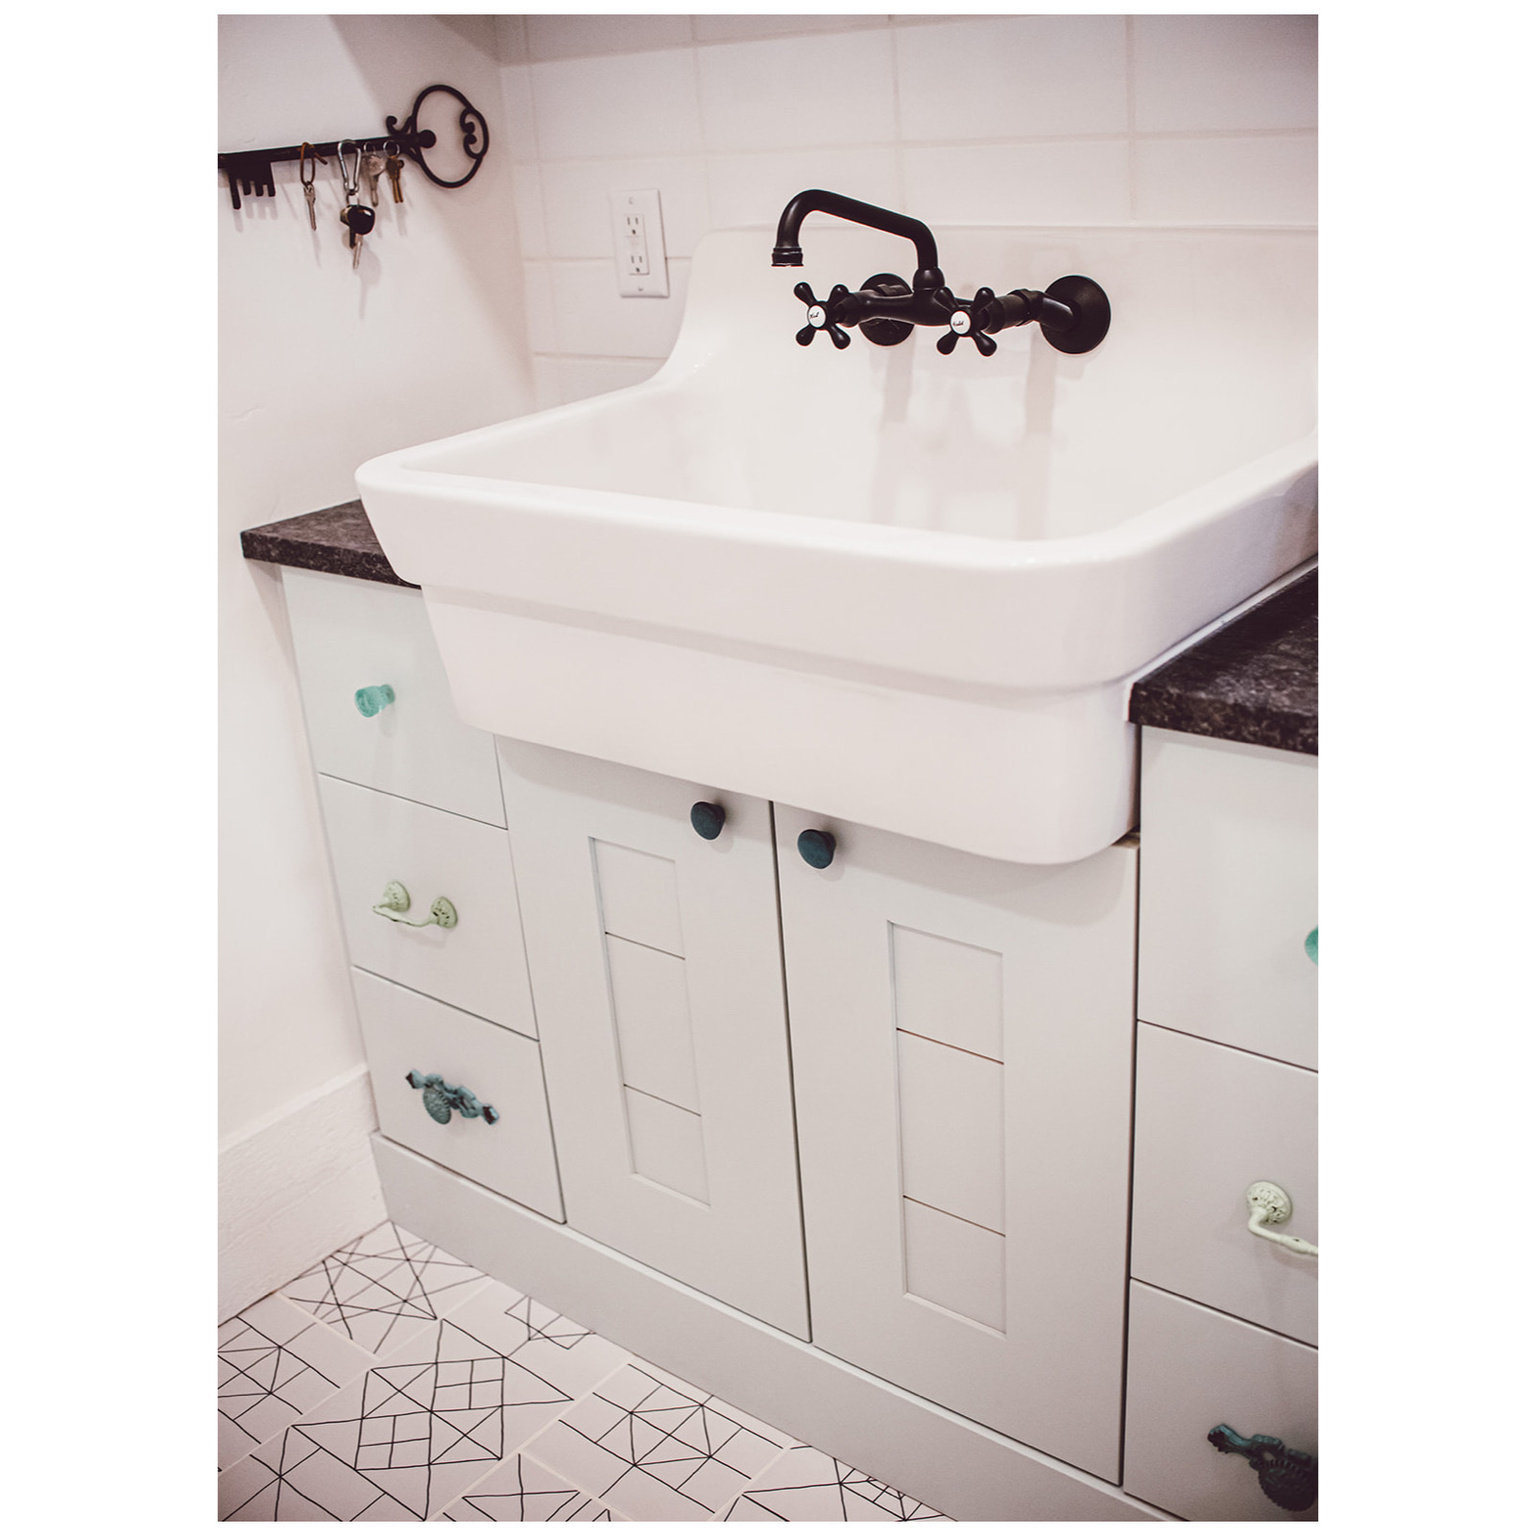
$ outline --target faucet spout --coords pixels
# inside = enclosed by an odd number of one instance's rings
[[[935,239],[928,227],[919,220],[839,194],[820,189],[808,189],[795,195],[785,207],[780,217],[772,261],[773,266],[802,266],[803,256],[799,243],[801,225],[805,217],[812,212],[823,212],[913,241],[918,269],[913,285],[919,292],[939,287],[944,281],[939,269]]]

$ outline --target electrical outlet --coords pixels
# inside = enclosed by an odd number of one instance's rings
[[[623,296],[667,297],[669,292],[658,190],[616,191],[610,193],[611,213],[619,293]]]

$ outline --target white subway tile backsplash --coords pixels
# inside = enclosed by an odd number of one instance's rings
[[[659,366],[658,359],[636,359],[569,357],[547,360],[556,364],[557,403],[567,403],[629,387],[643,382],[653,376]]]
[[[1137,132],[1311,128],[1317,125],[1317,17],[1309,15],[1169,15],[1133,17],[1133,81]]]
[[[535,405],[536,410],[546,410],[565,402],[561,392],[560,375],[563,359],[549,355],[535,355],[532,360],[532,369]]]
[[[499,140],[512,162],[509,180],[521,240],[528,329],[540,405],[578,399],[645,379],[668,353],[680,324],[689,260],[697,241],[712,228],[772,227],[787,199],[817,185],[909,213],[932,224],[1314,224],[1316,220],[1316,17],[1308,15],[666,15],[618,14],[497,18],[505,118]],[[674,291],[667,300],[618,296],[609,217],[609,192],[658,188]]]
[[[627,13],[610,14],[566,15],[531,14],[525,17],[529,55],[534,62],[646,51],[688,46],[693,41],[689,17]]]
[[[638,57],[619,55],[535,63],[530,68],[540,156],[546,160],[584,157],[669,156],[696,153],[702,148],[695,74],[695,51],[690,48],[648,53]]]
[[[749,151],[890,142],[895,136],[895,92],[890,33],[882,30],[848,33],[832,45],[795,39],[767,40],[697,49],[704,138],[710,151]]]
[[[527,64],[503,65],[500,75],[504,113],[505,135],[496,146],[497,151],[504,149],[517,162],[535,162],[540,156],[536,133],[530,68]],[[493,143],[497,140],[493,132]]]
[[[536,353],[549,353],[557,350],[550,266],[544,262],[524,261],[524,298],[530,351]]]
[[[710,222],[713,228],[773,226],[787,201],[796,193],[807,188],[822,188],[892,208],[900,202],[898,156],[893,146],[872,146],[860,148],[779,151],[774,153],[708,156],[707,169]]]
[[[732,42],[782,36],[819,34],[885,26],[888,20],[886,15],[835,15],[800,14],[796,15],[696,15],[692,18],[695,41],[702,44]]]
[[[601,262],[562,262],[551,265],[556,346],[550,349],[565,354],[618,358],[664,358],[669,354],[681,322],[689,265],[686,260],[668,262],[670,295],[666,298],[619,297],[613,261]]]
[[[517,163],[512,166],[512,185],[521,254],[525,260],[543,260],[548,254],[540,169],[537,163]]]
[[[1315,225],[1317,221],[1317,142],[1314,134],[1244,138],[1155,139],[1138,141],[1135,147],[1136,221],[1154,223]]]
[[[543,170],[549,253],[554,258],[614,258],[609,196],[612,191],[659,190],[666,252],[686,258],[709,227],[704,161],[695,157],[684,159],[551,162]]]
[[[1130,221],[1129,143],[1124,140],[1070,140],[1053,143],[904,148],[902,154],[908,209],[926,222],[979,225],[1114,224]]]
[[[1115,15],[999,17],[895,32],[901,138],[912,141],[989,139],[1124,133],[1127,127],[1125,20]]]

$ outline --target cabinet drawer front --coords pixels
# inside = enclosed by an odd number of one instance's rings
[[[573,1228],[803,1339],[808,1327],[769,805],[762,801],[549,749],[501,740],[503,777],[568,1220]],[[703,799],[725,809],[724,831],[708,840],[690,825],[690,807]]]
[[[537,1042],[355,968],[353,980],[381,1130],[394,1141],[555,1220],[564,1219]],[[498,1114],[494,1123],[453,1113],[447,1123],[439,1124],[424,1107],[423,1093],[408,1082],[409,1073],[441,1076],[447,1088],[463,1087]]]
[[[1295,1253],[1249,1232],[1246,1189],[1260,1179],[1280,1186],[1293,1202],[1291,1219],[1273,1229],[1317,1244],[1317,1075],[1311,1071],[1144,1024],[1139,1031],[1135,1135],[1135,1186],[1131,1270],[1135,1277],[1315,1345],[1319,1258]]]
[[[1143,731],[1141,921],[1138,1009],[1141,1019],[1304,1066],[1316,1068],[1317,968],[1305,950],[1307,936],[1317,925],[1317,759],[1302,755],[1148,729]]]
[[[1132,1075],[1135,848],[1119,845],[1074,866],[1033,867],[1000,863],[778,806],[776,812],[814,1343],[876,1374],[1101,1477],[1118,1477]],[[837,846],[829,868],[811,868],[796,846],[804,830],[832,830]]]
[[[528,988],[516,892],[506,834],[501,829],[321,775],[319,790],[351,961],[359,967],[528,1035],[537,1036]],[[458,913],[455,927],[410,927],[375,912],[392,880],[406,887],[411,907],[399,915],[418,922],[428,918],[434,899],[446,896]]]
[[[332,575],[291,569],[284,572],[284,585],[313,760],[318,771],[493,824],[505,825],[492,736],[466,725],[456,713],[420,592]],[[377,712],[367,716],[358,708],[357,691],[389,687],[393,700],[364,700]]]
[[[1221,1423],[1243,1436],[1273,1435],[1288,1447],[1317,1457],[1317,1350],[1132,1281],[1130,1303],[1124,1491],[1190,1520],[1289,1520],[1297,1517],[1265,1497],[1255,1472],[1241,1455],[1218,1451],[1205,1437]]]

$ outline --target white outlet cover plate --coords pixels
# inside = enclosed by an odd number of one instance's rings
[[[619,294],[623,296],[668,297],[669,288],[658,190],[614,191],[610,193],[611,216]],[[637,237],[631,222],[638,218],[641,232]],[[639,270],[630,258],[639,255]]]

